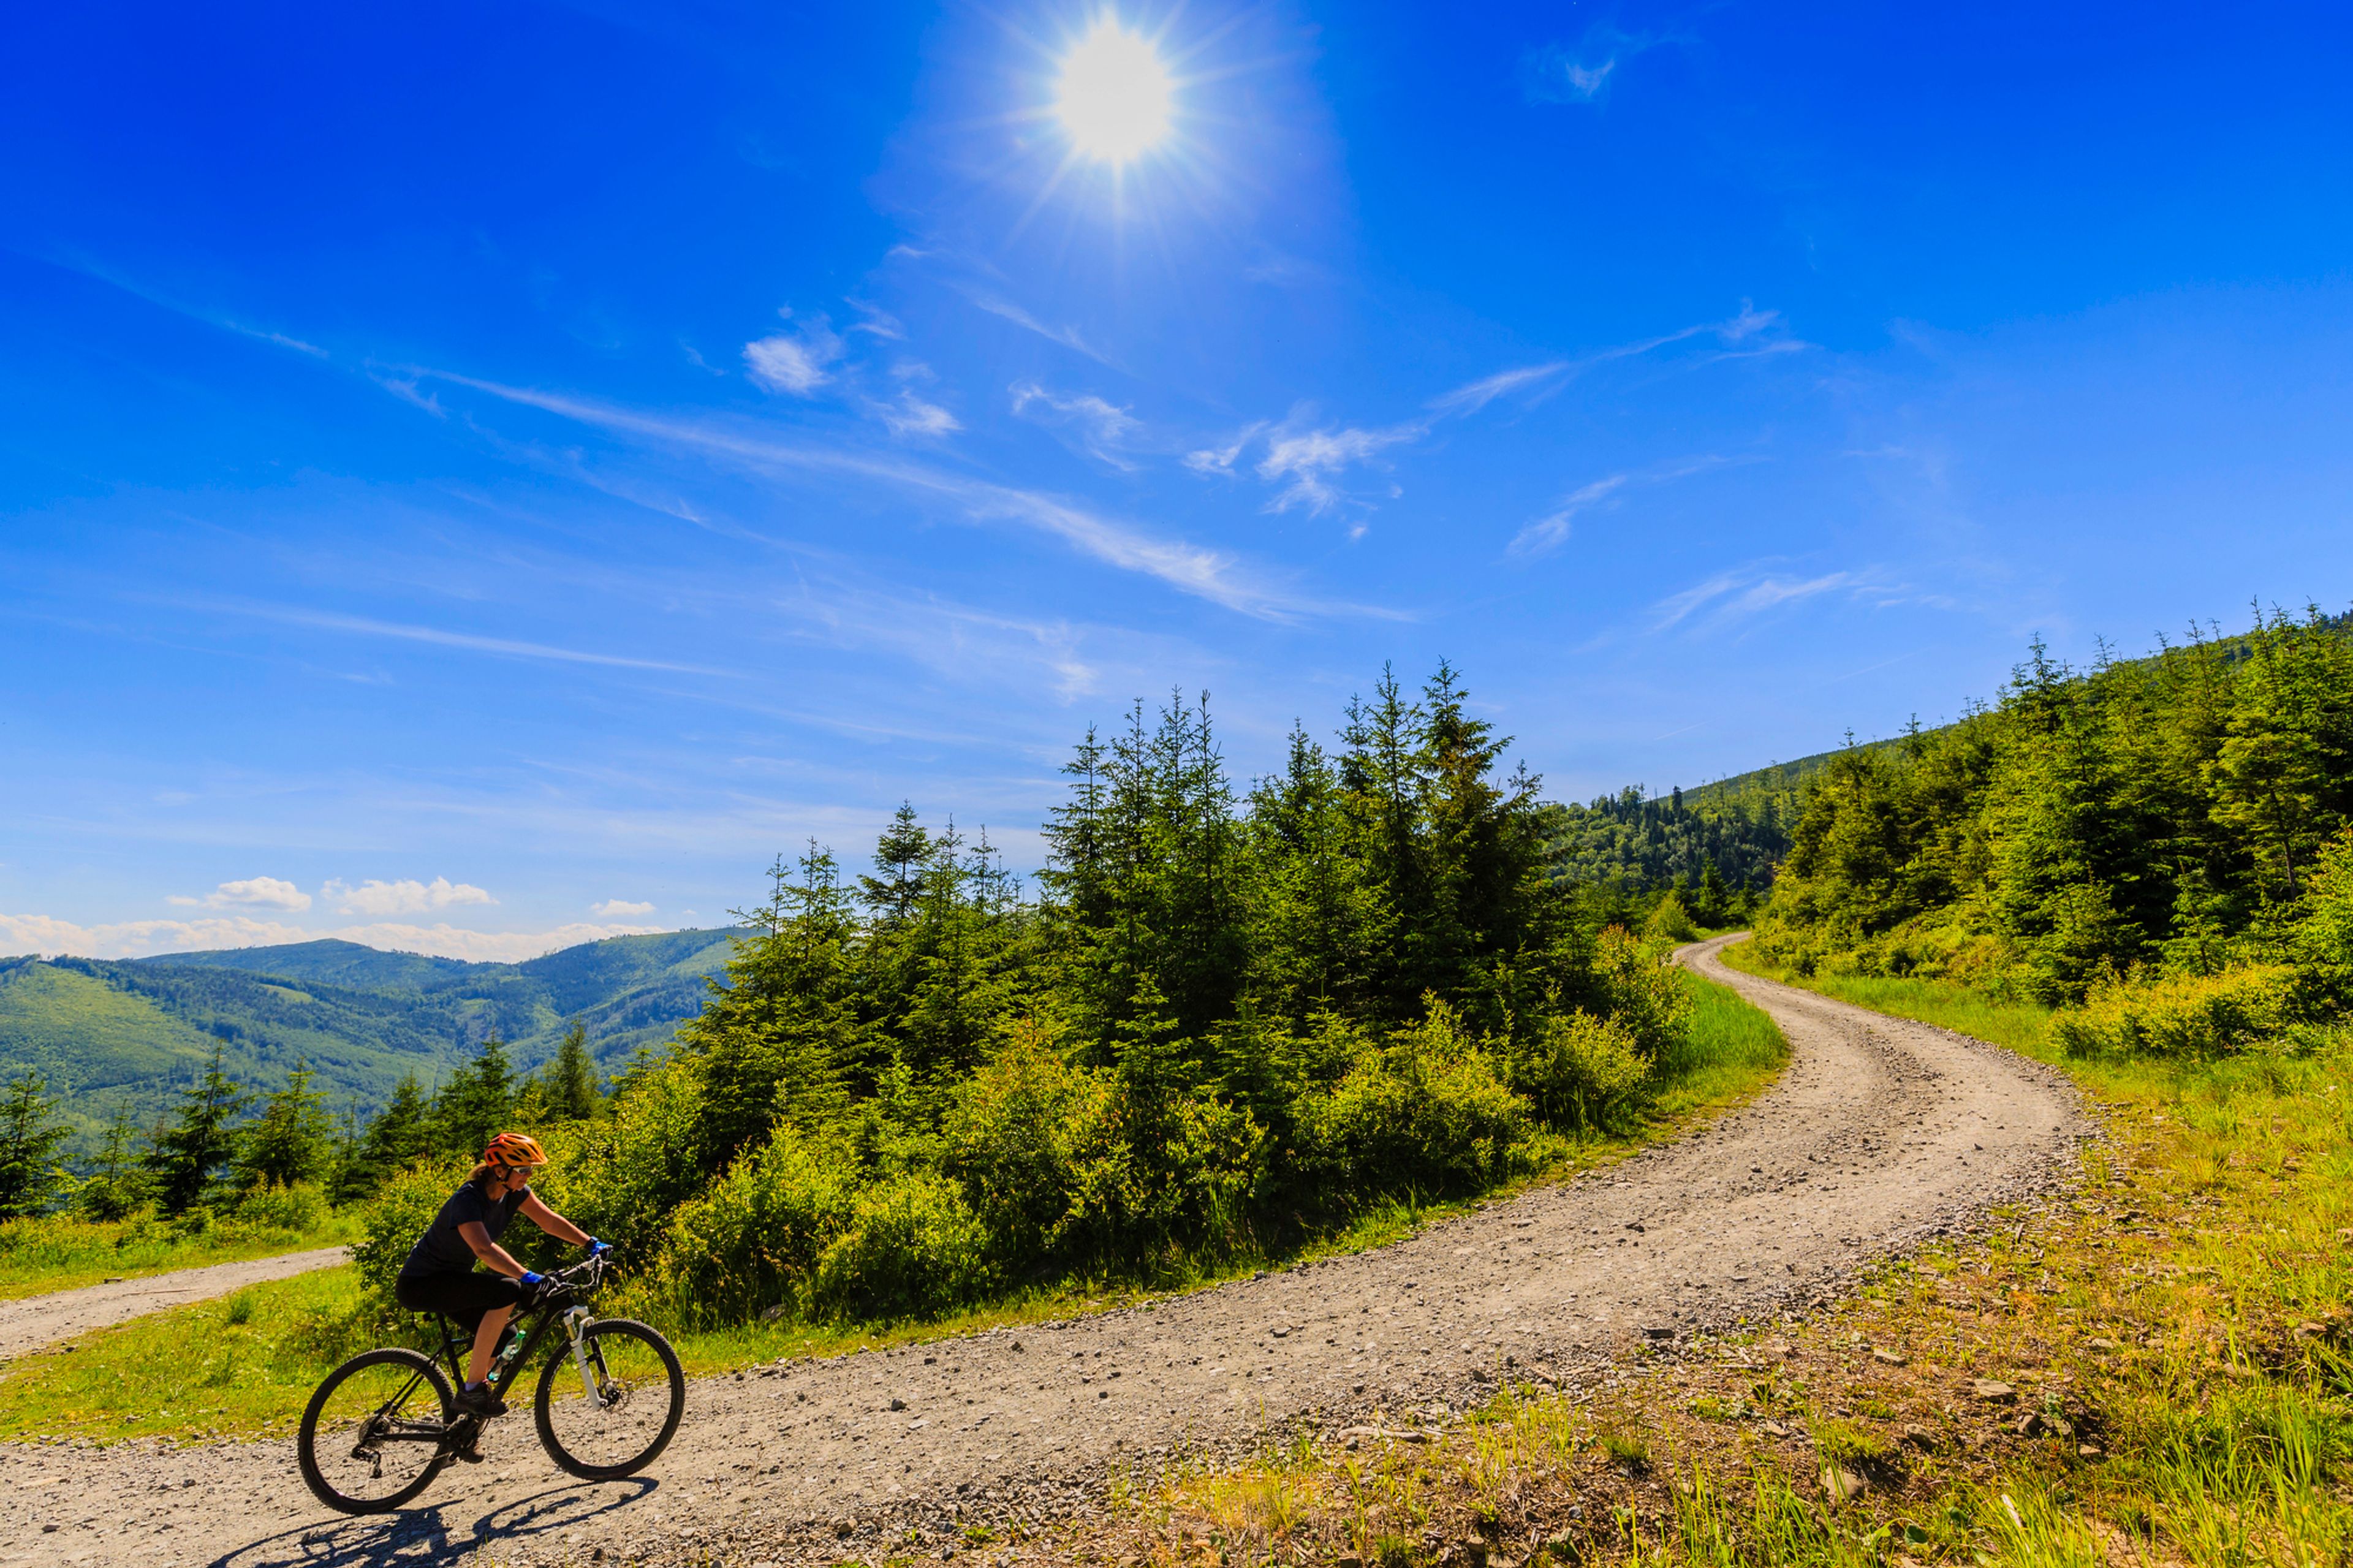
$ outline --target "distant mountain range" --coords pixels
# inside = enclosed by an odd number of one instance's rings
[[[127,1102],[144,1123],[174,1100],[219,1041],[230,1074],[255,1089],[276,1089],[298,1057],[312,1065],[332,1104],[374,1109],[407,1071],[430,1087],[495,1031],[521,1068],[543,1061],[573,1018],[583,1022],[597,1060],[610,1069],[643,1044],[659,1044],[702,1008],[708,976],[721,973],[735,933],[726,929],[615,938],[565,949],[521,963],[474,963],[387,952],[341,941],[163,955],[136,961],[0,959],[0,1078],[36,1068],[86,1136]]]

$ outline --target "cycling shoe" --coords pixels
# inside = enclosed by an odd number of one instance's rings
[[[508,1406],[489,1385],[478,1386],[468,1385],[459,1392],[455,1402],[460,1411],[481,1417],[491,1417],[504,1415]]]

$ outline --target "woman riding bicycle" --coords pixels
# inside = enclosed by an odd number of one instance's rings
[[[492,1354],[512,1315],[528,1303],[543,1280],[499,1246],[500,1237],[518,1212],[552,1237],[586,1247],[592,1254],[608,1249],[554,1211],[529,1189],[533,1173],[548,1161],[536,1141],[522,1133],[501,1132],[491,1140],[468,1180],[447,1200],[406,1261],[396,1282],[395,1296],[403,1307],[420,1312],[438,1312],[475,1326],[465,1384],[457,1399],[459,1408],[480,1417],[504,1414],[505,1405],[488,1385]],[[483,1274],[473,1268],[477,1259],[493,1272]]]

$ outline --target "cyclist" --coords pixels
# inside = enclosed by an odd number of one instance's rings
[[[459,1408],[481,1417],[502,1415],[506,1405],[487,1384],[494,1351],[512,1313],[533,1299],[544,1277],[525,1268],[498,1244],[513,1216],[520,1212],[545,1233],[598,1253],[610,1249],[549,1207],[528,1186],[534,1172],[548,1162],[536,1140],[517,1132],[501,1132],[491,1141],[468,1180],[446,1202],[405,1263],[396,1283],[396,1300],[411,1310],[440,1313],[475,1325],[465,1385],[457,1397]],[[473,1268],[477,1258],[492,1272],[484,1275]]]

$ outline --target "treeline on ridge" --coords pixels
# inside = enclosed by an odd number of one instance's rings
[[[871,873],[848,878],[823,848],[782,864],[701,1016],[681,1030],[672,1050],[622,1075],[608,1115],[550,1133],[556,1161],[541,1184],[556,1206],[621,1248],[673,1311],[711,1321],[769,1311],[860,1319],[939,1312],[1034,1282],[1071,1276],[1171,1280],[1221,1259],[1261,1255],[1388,1203],[1473,1192],[1526,1169],[1633,1107],[1683,1039],[1690,996],[1660,952],[1607,923],[1615,907],[1549,875],[1536,779],[1502,767],[1506,742],[1470,712],[1456,674],[1443,667],[1416,698],[1386,677],[1329,749],[1296,731],[1282,770],[1239,791],[1227,773],[1204,701],[1134,710],[1114,736],[1087,735],[1065,770],[1069,787],[1045,829],[1050,858],[1030,887],[1015,880],[986,841],[902,811],[877,845]],[[427,1165],[394,1182],[371,1215],[362,1267],[381,1284],[448,1188],[451,1169]]]
[[[2242,636],[2198,635],[2147,657],[2071,669],[2037,644],[1996,702],[1942,730],[1838,754],[1814,780],[1757,939],[1761,955],[1805,973],[1939,976],[2066,1007],[2054,1027],[2072,1050],[2181,1053],[2294,1047],[2337,1029],[2353,995],[2353,648],[2343,621],[2309,608],[2301,617],[2273,611]]]

